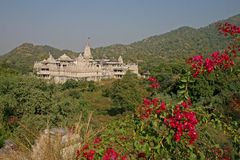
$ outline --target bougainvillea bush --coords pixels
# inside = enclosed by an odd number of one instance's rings
[[[106,129],[95,136],[86,144],[80,147],[76,152],[76,159],[86,159],[90,160],[95,159],[111,160],[142,159],[193,159],[223,159],[227,160],[234,159],[240,159],[240,127],[239,118],[235,117],[227,112],[229,106],[228,101],[234,95],[240,95],[240,69],[239,65],[240,37],[240,27],[227,23],[219,24],[219,32],[224,36],[228,36],[232,39],[226,49],[208,54],[194,56],[188,59],[187,63],[189,70],[184,72],[175,83],[174,92],[178,95],[171,99],[160,96],[159,91],[160,85],[155,77],[148,77],[148,86],[151,90],[148,96],[144,98],[141,105],[137,106],[133,116],[128,116],[118,122],[112,122]]]

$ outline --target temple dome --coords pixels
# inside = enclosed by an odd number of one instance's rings
[[[80,53],[78,57],[75,59],[78,61],[83,61],[84,59],[81,53]]]
[[[49,56],[46,61],[49,63],[57,63],[57,62],[53,56],[49,53]]]
[[[64,54],[57,59],[60,61],[70,61],[68,62],[73,61],[70,57],[65,54]]]
[[[46,59],[45,59],[41,61],[42,63],[47,64],[48,63]]]

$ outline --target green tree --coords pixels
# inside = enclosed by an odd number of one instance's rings
[[[122,108],[126,110],[134,110],[136,106],[138,106],[142,101],[143,96],[146,95],[146,91],[144,88],[143,82],[142,81],[138,79],[137,75],[129,72],[127,72],[127,73],[123,78],[118,80],[114,82],[113,83],[111,88],[107,90],[105,94],[109,96],[112,100],[115,106],[115,107]]]

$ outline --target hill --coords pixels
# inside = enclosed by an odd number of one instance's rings
[[[79,54],[69,50],[61,50],[54,48],[50,46],[44,45],[45,46],[38,45],[34,45],[30,43],[23,43],[23,44],[17,47],[8,53],[2,56],[1,55],[0,62],[1,66],[5,68],[12,68],[17,70],[23,73],[28,73],[32,71],[33,64],[35,61],[42,60],[48,57],[49,53],[50,52],[54,57],[58,57],[64,53],[67,53],[69,56],[74,57]]]
[[[140,41],[135,42],[128,45],[116,44],[105,47],[100,47],[93,50],[93,56],[96,58],[100,58],[104,56],[111,57],[117,57],[122,54],[124,60],[128,62],[138,62],[140,67],[140,71],[148,70],[154,66],[158,66],[158,62],[170,63],[177,59],[177,62],[182,62],[191,55],[200,53],[203,54],[218,50],[224,48],[229,40],[218,33],[216,25],[220,22],[226,21],[238,25],[240,24],[240,14],[238,14],[225,20],[216,22],[204,27],[197,29],[185,26],[169,32],[164,34],[149,37]],[[50,51],[53,55],[53,56],[57,57],[64,53],[74,56],[78,55],[78,53],[66,50],[61,50],[48,46],[32,45],[34,44],[25,43],[14,49],[0,58],[0,62],[1,66],[14,68],[26,73],[31,71],[34,61],[43,59],[47,57]]]
[[[218,50],[224,48],[228,42],[228,39],[219,34],[217,28],[217,24],[225,21],[239,25],[240,23],[240,14],[229,18],[228,19],[216,22],[204,27],[197,29],[185,26],[169,32],[167,33],[150,37],[137,42],[132,43],[128,45],[113,45],[106,47],[95,48],[94,52],[96,57],[100,57],[104,54],[107,56],[113,56],[121,54],[123,58],[132,61],[140,60],[140,62],[144,61],[139,65],[144,68],[150,65],[154,65],[161,61],[170,62],[174,59],[183,60],[191,55],[200,53],[203,54]]]

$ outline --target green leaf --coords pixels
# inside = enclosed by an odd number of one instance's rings
[[[189,96],[187,92],[184,94],[184,98],[187,99],[189,98]]]
[[[180,81],[186,83],[187,81],[187,79],[183,78],[185,79],[181,79]]]
[[[185,87],[185,85],[180,85],[179,87],[180,89],[184,89]]]
[[[194,153],[190,152],[189,160],[196,160],[197,158],[197,157]]]
[[[167,140],[167,144],[171,145],[172,138],[171,134],[169,134],[166,139]]]
[[[205,160],[205,156],[201,151],[200,154],[200,160]]]
[[[104,148],[100,148],[99,150],[98,148],[98,153],[101,155],[103,155],[104,151]]]
[[[196,81],[192,79],[188,81],[190,82],[191,83],[195,82]]]
[[[184,90],[181,90],[177,93],[182,94],[183,94],[187,91]]]

